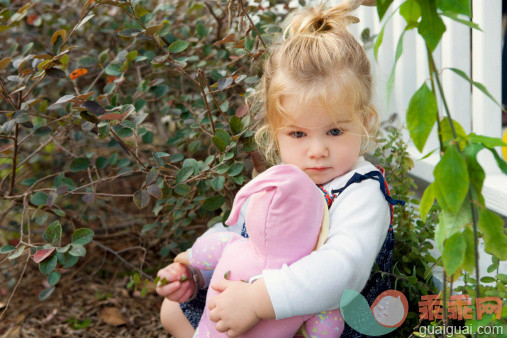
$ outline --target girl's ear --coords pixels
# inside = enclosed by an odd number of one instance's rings
[[[365,110],[363,116],[363,124],[369,134],[369,132],[375,129],[378,122],[378,114],[376,109],[374,105],[370,104]]]

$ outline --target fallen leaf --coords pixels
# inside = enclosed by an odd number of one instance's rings
[[[21,336],[20,331],[21,327],[19,326],[13,326],[4,333],[1,337],[2,338],[16,338]]]
[[[126,325],[127,323],[119,309],[115,307],[110,307],[102,310],[99,315],[99,319],[101,319],[105,322],[110,325],[117,326]]]

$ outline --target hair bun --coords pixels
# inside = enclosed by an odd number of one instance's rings
[[[300,9],[290,14],[287,18],[288,25],[284,28],[283,35],[285,39],[288,32],[290,36],[301,34],[309,34],[322,33],[330,31],[340,30],[351,24],[359,22],[358,18],[349,14],[362,5],[371,5],[372,0],[346,0],[335,6],[327,9],[324,3],[319,4],[314,7]]]

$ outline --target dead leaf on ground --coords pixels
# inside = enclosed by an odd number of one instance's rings
[[[20,337],[20,333],[21,327],[17,325],[8,329],[1,337],[2,338],[16,338]]]
[[[119,326],[128,324],[127,323],[127,322],[124,318],[121,312],[118,308],[114,307],[110,307],[102,310],[99,316],[99,319],[101,319],[108,324],[115,326]]]

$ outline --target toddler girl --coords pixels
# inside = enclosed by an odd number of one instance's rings
[[[369,278],[374,262],[384,271],[389,271],[392,263],[393,234],[391,227],[391,205],[398,202],[390,198],[382,173],[362,157],[376,132],[377,112],[371,104],[372,84],[369,61],[363,48],[347,30],[345,26],[358,20],[348,14],[362,4],[361,0],[350,0],[328,9],[323,5],[298,10],[288,16],[284,23],[282,37],[271,46],[269,58],[265,62],[260,86],[256,94],[256,103],[261,102],[265,122],[256,135],[256,140],[272,163],[280,162],[297,166],[304,171],[325,195],[329,206],[330,228],[327,240],[318,250],[288,266],[265,270],[257,281],[251,284],[224,280],[210,286],[221,293],[209,301],[209,318],[216,323],[216,330],[235,337],[245,332],[261,319],[280,319],[323,312],[339,308],[340,296],[345,289],[362,290],[370,305],[379,293],[390,287],[388,279]],[[161,310],[161,319],[164,327],[176,337],[187,337],[192,335],[201,315],[206,292],[198,290],[206,287],[209,276],[178,263],[174,263],[159,271],[158,275],[167,279],[170,283],[157,289],[159,294],[166,297]],[[233,231],[246,237],[244,218],[240,217],[236,224],[225,229],[221,223],[207,231]],[[344,335],[348,337],[358,335],[346,327]],[[182,274],[195,278],[179,283]]]

